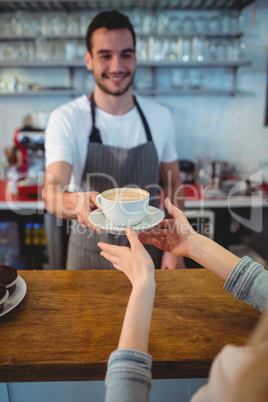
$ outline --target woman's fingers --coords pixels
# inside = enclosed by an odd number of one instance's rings
[[[166,236],[152,237],[145,236],[139,235],[139,239],[142,244],[152,245],[162,250],[166,248],[167,239]]]
[[[119,260],[120,260],[118,256],[110,254],[107,252],[102,251],[100,254],[100,255],[109,261],[113,264],[117,264],[118,266]]]
[[[168,211],[174,218],[179,217],[182,213],[183,215],[183,212],[172,204],[169,198],[167,197],[165,200],[165,206]]]
[[[114,268],[118,270],[122,271],[122,268],[117,264],[113,264]]]
[[[106,243],[102,242],[98,242],[100,243],[97,243],[98,247],[102,249],[102,250],[111,254],[118,255],[121,250],[122,252],[122,247],[120,246],[113,245]]]
[[[137,234],[131,227],[127,227],[126,230],[126,234],[131,246],[131,248],[136,247],[138,245],[140,245],[140,242],[138,238]]]

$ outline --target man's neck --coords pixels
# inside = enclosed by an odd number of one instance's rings
[[[110,114],[117,115],[122,115],[126,113],[132,109],[134,105],[133,95],[131,89],[124,94],[120,96],[116,96],[107,94],[102,92],[97,86],[95,86],[94,93],[94,99],[97,107],[101,109]]]

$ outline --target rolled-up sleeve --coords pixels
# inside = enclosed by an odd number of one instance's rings
[[[245,256],[238,262],[225,282],[224,289],[232,294],[236,298],[245,302],[251,305],[259,310],[263,312],[266,310],[266,306],[268,293],[268,271],[264,269],[262,265],[252,260],[247,256]]]
[[[139,351],[124,349],[120,349],[111,353],[108,363],[108,367],[105,380],[106,392],[105,402],[145,402],[149,400],[149,393],[151,386],[152,378],[151,373],[152,361],[152,357],[145,353]]]

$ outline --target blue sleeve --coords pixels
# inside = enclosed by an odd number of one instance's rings
[[[268,273],[261,264],[257,263],[252,260],[247,256],[245,256],[238,262],[229,276],[225,282],[224,289],[231,293],[234,297],[247,303],[251,305],[261,311],[265,312],[268,293]]]
[[[136,350],[120,349],[121,350],[116,350],[111,353],[108,363],[108,368],[105,379],[106,393],[105,402],[147,402],[149,399],[149,393],[151,386],[152,377],[151,375],[152,357],[145,353]]]

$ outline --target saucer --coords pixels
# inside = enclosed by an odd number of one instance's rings
[[[125,233],[126,226],[118,226],[109,221],[100,210],[96,209],[89,215],[90,222],[99,228],[106,232],[113,234],[120,235],[124,235]],[[136,225],[131,226],[137,233],[141,233],[154,227],[160,223],[164,218],[164,212],[156,207],[149,206],[146,214],[142,221]]]

